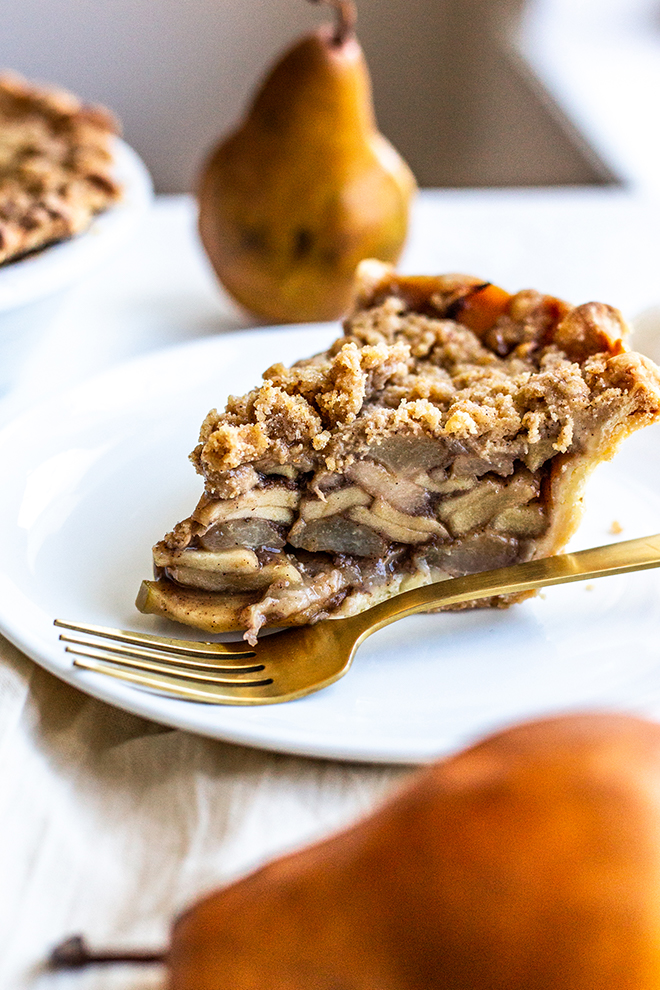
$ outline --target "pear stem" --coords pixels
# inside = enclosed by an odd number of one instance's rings
[[[353,0],[309,0],[313,3],[325,3],[334,8],[337,13],[337,20],[332,40],[333,46],[341,46],[349,37],[353,36],[357,19],[357,10]]]
[[[166,955],[164,951],[135,950],[119,951],[114,950],[98,952],[91,951],[83,936],[78,935],[67,938],[53,949],[48,960],[48,967],[52,970],[82,968],[91,964],[103,964],[122,963],[145,964],[161,963],[165,962]]]

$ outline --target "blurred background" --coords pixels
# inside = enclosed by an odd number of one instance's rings
[[[422,186],[521,186],[656,181],[647,165],[658,128],[649,125],[660,109],[660,5],[657,0],[359,0],[359,34],[372,72],[379,125],[409,162]],[[33,78],[65,85],[87,100],[105,103],[121,117],[126,137],[147,162],[159,192],[189,191],[207,148],[238,119],[255,85],[267,67],[295,37],[330,14],[302,0],[23,0],[4,4],[0,64]]]

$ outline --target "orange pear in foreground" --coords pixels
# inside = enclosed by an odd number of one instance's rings
[[[373,107],[370,79],[364,56],[353,30],[354,10],[351,0],[333,0],[340,14],[334,30],[327,24],[302,39],[288,51],[263,82],[242,124],[214,150],[204,168],[199,186],[199,227],[203,245],[221,283],[241,306],[271,323],[335,319],[350,307],[356,265],[367,256],[394,263],[399,257],[407,231],[409,204],[416,185],[410,169],[388,141],[378,132]]]
[[[227,888],[203,898],[176,921],[166,952],[90,952],[81,938],[69,939],[55,950],[51,963],[61,968],[103,962],[165,962],[168,990],[559,990],[657,990],[660,985],[660,725],[623,715],[583,715],[544,720],[507,730],[415,776],[406,788],[366,820],[326,841],[279,860]]]
[[[595,715],[546,720],[505,731],[415,777],[410,786],[368,819],[328,841],[282,859],[242,881],[199,902],[176,922],[168,958],[171,990],[388,990],[658,990],[660,983],[660,726],[628,716]]]

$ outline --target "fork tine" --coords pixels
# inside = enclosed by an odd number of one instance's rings
[[[123,643],[156,647],[165,651],[193,656],[215,657],[219,655],[228,658],[232,656],[243,658],[255,655],[255,650],[243,641],[236,643],[221,643],[199,642],[192,640],[183,640],[83,623],[74,623],[55,618],[54,625],[81,633],[114,640]]]
[[[196,683],[186,679],[173,676],[120,668],[114,664],[81,656],[74,659],[74,666],[90,671],[109,676],[155,693],[172,697],[179,700],[234,706],[250,706],[279,703],[292,698],[291,692],[285,691],[274,682],[269,681],[251,684],[236,682],[230,687],[215,683]],[[295,693],[296,698],[306,693],[308,689]]]
[[[81,657],[74,660],[75,666],[118,679],[148,690],[177,699],[213,704],[248,705],[275,703],[281,700],[280,696],[276,693],[269,697],[267,693],[272,685],[253,686],[237,683],[233,689],[216,684],[198,684],[172,676],[121,669],[111,664]]]
[[[73,660],[75,666],[112,677],[148,690],[180,699],[227,705],[260,705],[292,701],[326,687],[341,678],[349,668],[364,629],[358,616],[336,622],[325,622],[282,631],[261,641],[256,651],[242,650],[242,658],[255,657],[249,667],[263,667],[263,670],[246,671],[247,663],[239,670],[224,656],[214,651],[211,655],[216,661],[211,671],[197,663],[189,667],[197,654],[181,654],[172,650],[172,641],[166,641],[170,648],[171,658],[160,655],[159,638],[136,634],[146,649],[130,650],[128,658],[106,648],[106,643],[69,646],[69,650],[78,650]],[[157,659],[151,659],[141,654],[150,652],[157,653]],[[104,633],[114,633],[101,627],[91,627],[92,631],[101,628]],[[143,669],[148,663],[154,669]],[[192,645],[184,640],[182,646]]]
[[[59,638],[62,642],[91,648],[115,654],[119,657],[130,657],[136,659],[152,660],[180,666],[184,664],[186,668],[220,672],[224,670],[228,673],[257,672],[264,669],[264,665],[254,661],[248,662],[244,659],[245,653],[235,658],[221,654],[216,656],[213,661],[195,659],[186,653],[182,654],[156,649],[146,649],[136,646],[113,645],[105,643],[99,644],[83,639],[60,634]],[[67,647],[64,648],[69,652],[78,652]]]
[[[187,666],[179,662],[157,661],[129,657],[119,657],[107,651],[89,646],[83,651],[73,647],[67,646],[65,651],[76,656],[86,657],[114,665],[122,669],[152,672],[187,681],[213,684],[225,687],[245,686],[250,687],[264,686],[272,683],[272,678],[258,673],[265,668],[259,667],[237,672],[210,670],[202,671]],[[76,659],[73,664],[79,665]]]

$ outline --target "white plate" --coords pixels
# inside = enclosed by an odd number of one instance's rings
[[[360,650],[349,674],[326,690],[289,704],[249,708],[203,705],[162,698],[99,675],[75,670],[59,643],[52,621],[56,617],[146,630],[168,625],[137,613],[133,604],[141,579],[151,573],[150,547],[175,522],[189,513],[201,490],[201,482],[187,459],[205,413],[232,392],[241,393],[257,381],[260,371],[276,360],[290,361],[324,348],[337,331],[328,326],[245,331],[171,349],[119,367],[14,422],[0,433],[0,515],[4,535],[0,568],[0,629],[19,647],[53,673],[89,693],[137,714],[202,734],[276,750],[335,758],[416,763],[441,755],[496,727],[543,713],[596,706],[621,708],[660,715],[660,572],[652,571],[548,590],[543,596],[506,611],[492,610],[412,617],[376,634]],[[623,528],[622,539],[660,531],[659,431],[653,428],[631,439],[613,463],[600,467],[589,489],[587,512],[576,547],[610,543],[609,529],[615,519]]]

